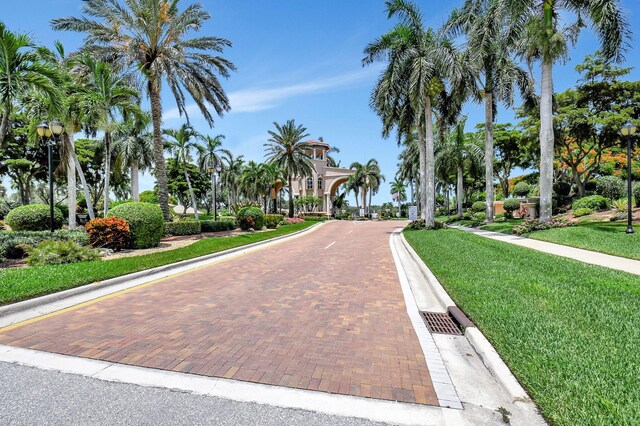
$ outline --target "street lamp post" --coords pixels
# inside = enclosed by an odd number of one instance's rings
[[[628,118],[621,130],[622,135],[626,137],[627,141],[627,173],[628,195],[628,225],[626,231],[627,234],[634,234],[634,229],[632,225],[632,137],[636,131],[636,126]]]
[[[44,121],[39,125],[37,127],[37,132],[42,142],[46,142],[48,147],[48,168],[49,190],[50,223],[50,231],[54,232],[55,227],[54,218],[53,189],[53,178],[52,174],[53,170],[52,151],[50,140],[52,132],[45,120]]]
[[[215,167],[208,167],[208,171],[211,175],[211,184],[212,196],[213,218],[215,222],[217,219],[217,188],[216,175],[221,172],[221,167],[218,163]]]

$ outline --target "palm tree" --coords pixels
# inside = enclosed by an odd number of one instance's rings
[[[211,127],[214,122],[211,110],[220,115],[230,110],[229,101],[217,76],[227,77],[235,68],[233,63],[218,55],[226,47],[231,47],[231,42],[223,38],[210,36],[202,37],[189,37],[188,33],[193,30],[199,30],[210,16],[199,3],[192,4],[179,11],[179,0],[85,0],[82,5],[83,18],[71,17],[52,20],[53,29],[86,33],[84,50],[114,62],[127,69],[136,69],[144,81],[151,106],[153,126],[153,149],[159,201],[166,220],[170,220],[168,200],[168,191],[162,134],[162,113],[161,90],[162,83],[166,82],[174,96],[179,112],[188,118],[185,89]]]
[[[200,169],[204,172],[208,172],[210,169],[211,179],[211,186],[212,208],[215,207],[216,202],[214,194],[216,193],[214,185],[215,183],[214,176],[216,165],[222,170],[223,164],[221,154],[231,154],[228,150],[222,148],[222,142],[226,136],[220,134],[214,137],[207,135],[203,137],[203,144],[198,153],[198,161]]]
[[[105,176],[103,213],[105,217],[109,207],[110,184],[112,149],[112,134],[118,125],[117,118],[121,117],[125,121],[142,114],[138,104],[139,100],[137,91],[130,87],[126,78],[117,74],[109,64],[97,61],[88,54],[84,54],[78,59],[77,66],[84,68],[83,75],[80,79],[82,85],[79,89],[79,105],[84,121],[93,134],[98,130],[104,131],[103,142],[105,150],[104,161],[104,170]]]
[[[552,212],[552,199],[554,147],[553,107],[553,64],[560,59],[565,59],[568,55],[568,45],[576,42],[580,30],[586,23],[590,23],[601,41],[603,55],[608,60],[622,61],[630,34],[630,25],[617,0],[523,0],[508,3],[518,35],[520,55],[528,61],[531,68],[531,63],[538,60],[541,64],[540,129],[539,135],[540,143],[540,220],[546,222],[551,220]],[[560,19],[567,19],[565,15],[576,16],[577,20],[572,24],[561,28]]]
[[[364,181],[363,192],[363,205],[366,198],[367,192],[369,195],[369,204],[366,206],[367,210],[367,215],[370,215],[370,210],[372,195],[376,193],[379,189],[380,183],[386,179],[381,173],[378,162],[374,159],[370,159],[364,166],[362,172],[362,176]]]
[[[466,118],[457,123],[450,135],[439,147],[436,159],[438,163],[444,164],[449,170],[454,169],[457,174],[457,197],[458,217],[462,217],[462,213],[464,193],[464,183],[463,179],[465,164],[468,160],[479,162],[483,157],[483,152],[478,143],[474,140],[472,136],[465,134],[464,130],[466,122]]]
[[[242,155],[236,158],[235,159],[231,152],[224,152],[222,158],[223,164],[224,164],[221,176],[221,184],[227,187],[229,198],[229,208],[232,208],[237,202],[237,196],[240,182],[240,178],[244,164],[244,160]]]
[[[147,131],[151,122],[151,118],[150,114],[146,113],[138,117],[123,123],[117,128],[113,135],[114,147],[114,151],[116,154],[116,170],[120,172],[127,170],[130,172],[131,196],[133,202],[139,202],[139,172],[151,168],[153,164],[152,145],[152,141],[151,134]]]
[[[264,166],[262,163],[258,163],[254,161],[249,161],[244,167],[240,179],[240,187],[248,199],[252,201],[258,201],[260,195],[264,194],[265,178]]]
[[[309,136],[306,128],[301,125],[296,125],[294,120],[288,120],[283,126],[274,121],[275,131],[268,130],[270,137],[269,142],[264,145],[266,149],[267,161],[275,164],[285,172],[288,180],[289,202],[289,217],[293,217],[294,213],[293,193],[292,182],[294,176],[297,177],[310,176],[313,172],[313,166],[309,157],[306,153],[306,149],[311,149],[311,146],[301,140]]]
[[[274,194],[270,197],[273,203],[271,210],[273,214],[277,212],[276,202],[278,198],[278,194],[286,177],[283,170],[276,164],[272,163],[263,163],[263,169],[265,188],[269,185],[269,195]],[[265,206],[265,212],[268,210]],[[265,194],[265,198],[268,196]]]
[[[355,172],[350,176],[345,184],[347,191],[352,191],[356,199],[356,207],[364,209],[365,207],[366,195],[364,191],[365,182],[364,173],[364,164],[357,162],[351,163],[349,168]],[[359,194],[362,193],[362,197],[360,199]]]
[[[398,217],[402,216],[401,215],[401,202],[406,200],[406,189],[404,183],[400,180],[396,179],[390,183],[391,189],[391,194],[396,197],[398,204]]]
[[[531,100],[533,93],[533,84],[527,73],[514,62],[511,56],[515,49],[517,33],[510,24],[505,0],[466,0],[462,8],[454,10],[444,28],[452,36],[466,35],[469,58],[467,64],[476,74],[476,101],[485,103],[485,167],[486,221],[490,223],[494,221],[494,175],[493,168],[494,158],[493,125],[498,101],[510,107],[514,100],[514,86],[518,86],[524,100]]]
[[[10,116],[13,108],[14,98],[24,93],[26,89],[32,89],[40,92],[48,98],[49,103],[55,111],[60,109],[62,100],[61,93],[58,88],[63,82],[62,76],[54,65],[47,61],[38,53],[32,40],[28,35],[14,33],[7,29],[4,23],[0,22],[0,145],[3,143],[8,129]]]
[[[372,95],[372,105],[383,121],[383,135],[388,134],[395,125],[400,132],[408,132],[415,126],[418,132],[420,156],[420,191],[423,207],[422,214],[428,227],[433,227],[435,223],[435,175],[433,119],[433,98],[444,89],[444,82],[447,78],[460,82],[462,68],[456,51],[452,43],[436,34],[432,29],[425,29],[422,22],[422,17],[416,5],[406,0],[388,0],[386,4],[389,17],[399,16],[400,22],[393,29],[367,46],[365,52],[364,65],[370,64],[377,60],[386,59],[390,62],[377,83]]]
[[[187,165],[192,162],[192,151],[198,150],[199,145],[198,140],[202,139],[202,136],[192,128],[189,124],[185,123],[179,129],[164,129],[163,134],[171,139],[167,141],[167,149],[174,156],[177,163],[182,167],[189,191],[194,211],[195,219],[199,221],[199,214],[197,202],[191,183],[187,169]]]
[[[340,149],[334,146],[332,146],[326,152],[326,154],[327,166],[332,167],[340,167],[340,161],[338,161],[330,154],[335,153],[340,153]]]

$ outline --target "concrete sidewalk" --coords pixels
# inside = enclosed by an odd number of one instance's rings
[[[630,259],[601,253],[533,239],[527,238],[474,228],[470,228],[458,226],[449,226],[449,227],[478,235],[484,237],[536,250],[543,252],[576,260],[590,264],[618,270],[636,275],[640,275],[640,261]]]

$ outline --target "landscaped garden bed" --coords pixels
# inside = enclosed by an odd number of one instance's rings
[[[588,424],[640,424],[640,352],[636,349],[640,337],[640,284],[637,276],[543,253],[451,229],[433,231],[405,231],[405,236],[455,301],[484,333],[539,406],[542,412],[552,423],[565,425]],[[557,232],[579,229],[579,227],[551,230]]]

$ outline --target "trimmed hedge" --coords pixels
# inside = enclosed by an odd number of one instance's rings
[[[574,210],[573,215],[575,217],[580,217],[592,214],[595,211],[590,208],[586,207],[582,207]]]
[[[76,230],[57,230],[52,233],[48,231],[0,231],[0,259],[19,259],[25,256],[24,249],[18,246],[25,245],[34,246],[41,242],[46,240],[63,241],[71,240],[80,245],[87,245],[88,241],[88,234],[84,229]]]
[[[107,211],[107,217],[118,217],[127,220],[131,229],[131,247],[138,249],[156,247],[162,237],[164,229],[164,218],[160,206],[148,203],[140,202],[131,202],[116,207]]]
[[[593,195],[581,198],[573,202],[572,207],[574,211],[583,208],[587,208],[595,211],[609,209],[609,200],[601,195]]]
[[[531,187],[525,182],[520,182],[515,185],[515,186],[513,190],[513,194],[520,197],[525,197],[530,193],[531,189]]]
[[[633,185],[632,190],[632,194],[635,199],[636,207],[640,207],[640,182],[635,182]]]
[[[173,236],[194,235],[202,233],[201,226],[201,222],[193,220],[181,220],[183,221],[171,222],[164,222],[164,236]]]
[[[218,221],[230,221],[235,223],[236,221],[236,217],[234,216],[219,216],[218,219]]]
[[[620,198],[626,194],[626,190],[625,183],[622,179],[616,176],[602,176],[596,179],[596,193],[611,200],[615,200]]]
[[[477,201],[473,203],[471,207],[472,211],[477,212],[475,213],[485,212],[486,208],[487,205],[485,201]]]
[[[241,229],[245,231],[250,229],[259,230],[263,228],[264,224],[264,215],[260,208],[254,207],[248,206],[250,207],[245,207],[239,210],[237,214],[237,221],[238,225]]]
[[[32,204],[18,207],[10,211],[5,218],[5,222],[10,226],[13,231],[44,231],[49,229],[50,223],[50,209],[48,205],[44,204]],[[54,228],[58,229],[62,227],[63,217],[61,210],[54,207]]]
[[[264,216],[265,226],[270,229],[275,229],[282,220],[284,215],[280,214],[268,214]]]
[[[227,231],[232,230],[236,228],[235,219],[234,221],[226,220],[212,221],[214,220],[208,220],[206,221],[201,221],[201,228],[202,232],[216,232]]]

